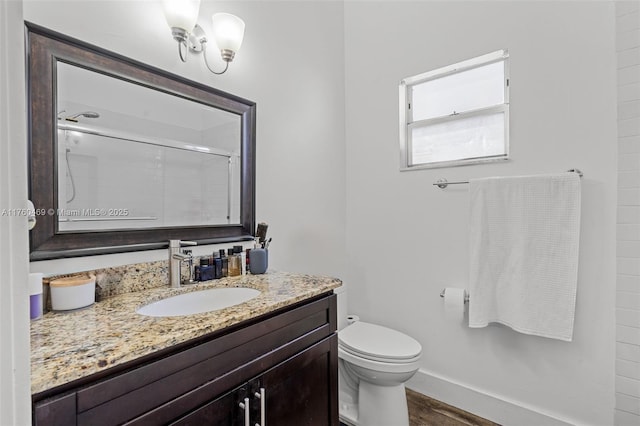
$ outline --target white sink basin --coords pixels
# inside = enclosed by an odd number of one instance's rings
[[[137,313],[144,315],[158,317],[165,317],[189,315],[213,311],[236,305],[245,302],[258,296],[260,291],[249,288],[237,287],[239,288],[219,288],[189,292],[163,299],[144,306],[138,309]]]

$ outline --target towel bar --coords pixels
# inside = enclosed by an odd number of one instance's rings
[[[468,181],[458,181],[448,182],[446,179],[442,178],[433,183],[432,185],[437,186],[441,189],[445,189],[448,185],[461,184],[467,184],[470,182]],[[567,171],[577,173],[581,178],[584,174],[578,169],[571,169]]]

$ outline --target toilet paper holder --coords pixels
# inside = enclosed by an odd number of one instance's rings
[[[469,295],[467,291],[465,290],[464,304],[469,302]],[[442,289],[442,291],[440,293],[440,297],[443,298],[445,297],[445,290],[447,289]]]

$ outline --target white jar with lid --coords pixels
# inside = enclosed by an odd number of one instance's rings
[[[78,275],[75,276],[60,278],[52,280],[49,282],[52,309],[55,311],[60,311],[77,309],[91,305],[95,302],[95,275]]]

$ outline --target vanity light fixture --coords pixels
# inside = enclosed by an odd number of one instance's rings
[[[219,75],[224,73],[240,47],[244,36],[245,25],[243,21],[234,15],[226,13],[217,13],[212,16],[213,34],[213,40],[217,46],[225,63],[225,68],[221,71],[214,71],[207,61],[206,50],[208,40],[205,32],[200,26],[196,24],[201,0],[163,0],[164,13],[168,24],[171,29],[173,38],[178,42],[178,53],[182,62],[186,62],[189,51],[196,53],[202,53],[206,67],[213,73]]]

